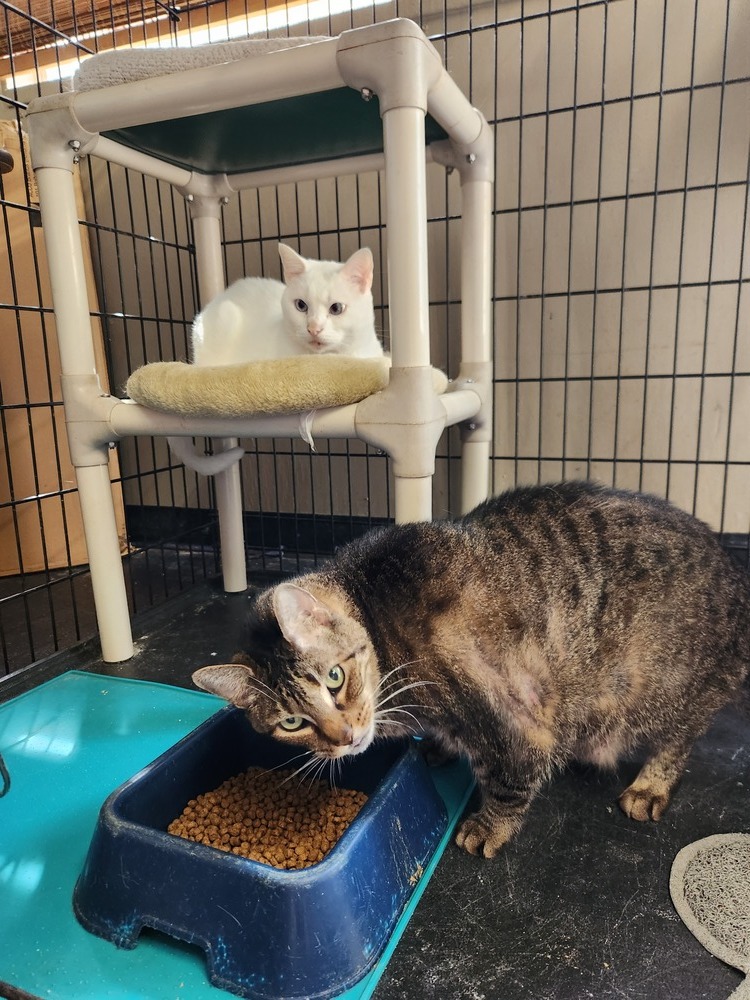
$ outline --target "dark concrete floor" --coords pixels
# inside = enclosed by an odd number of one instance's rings
[[[493,862],[473,858],[453,846],[447,849],[374,995],[379,1000],[724,1000],[740,983],[740,974],[709,955],[687,930],[672,907],[668,886],[671,864],[681,847],[714,833],[750,831],[750,720],[727,709],[695,748],[683,781],[665,818],[658,825],[630,822],[616,806],[616,796],[637,771],[637,762],[623,766],[617,775],[581,768],[560,774],[535,802],[522,833]],[[223,595],[215,585],[202,585],[136,620],[137,653],[122,664],[103,664],[94,642],[54,656],[0,683],[0,702],[68,669],[85,669],[117,676],[140,678],[189,687],[194,668],[230,656],[237,651],[248,595]]]

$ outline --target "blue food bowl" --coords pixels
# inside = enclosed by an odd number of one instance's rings
[[[281,767],[298,752],[253,732],[242,712],[227,706],[110,795],[102,807],[73,900],[76,916],[86,929],[122,948],[135,948],[141,930],[147,926],[204,949],[211,984],[243,997],[270,1000],[309,1000],[336,996],[360,980],[377,960],[447,826],[446,809],[413,742],[386,742],[348,759],[336,777],[336,786],[364,791],[369,800],[324,860],[303,870],[281,870],[166,833],[168,824],[182,812],[187,802],[250,767]]]

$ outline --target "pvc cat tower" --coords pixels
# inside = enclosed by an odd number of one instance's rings
[[[76,472],[104,661],[127,660],[133,653],[130,619],[107,461],[110,444],[128,436],[205,436],[213,439],[215,451],[236,446],[238,437],[301,436],[299,413],[187,415],[149,398],[149,405],[105,393],[96,367],[73,182],[74,167],[82,155],[93,155],[172,184],[190,202],[200,299],[203,305],[224,288],[221,230],[221,206],[241,189],[383,168],[385,177],[388,284],[392,366],[378,390],[357,401],[331,406],[327,393],[334,383],[324,380],[311,419],[311,434],[325,438],[360,438],[392,457],[396,521],[430,520],[436,444],[446,426],[462,425],[462,510],[468,510],[488,495],[491,424],[491,325],[493,138],[484,117],[473,108],[444,68],[439,54],[416,24],[398,19],[343,32],[340,36],[153,77],[33,100],[26,117],[40,201],[61,359],[63,401],[71,455]],[[430,365],[427,264],[426,159],[459,171],[462,195],[460,368],[445,392],[436,390]],[[247,588],[239,469],[237,464],[215,477],[224,586],[231,593]],[[336,122],[336,128],[309,128],[309,122]]]

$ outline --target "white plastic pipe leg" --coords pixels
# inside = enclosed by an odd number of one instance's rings
[[[247,587],[240,463],[236,461],[229,469],[216,475],[214,479],[219,526],[222,573],[224,590],[231,593],[244,591]],[[224,289],[224,278],[221,245],[221,226],[219,202],[217,198],[196,198],[193,209],[193,223],[200,298],[203,305]],[[223,451],[238,445],[237,438],[218,439],[213,444]]]
[[[386,190],[386,222],[388,238],[388,281],[393,367],[398,369],[430,364],[427,254],[426,189],[424,139],[424,113],[417,107],[396,107],[383,114]],[[413,477],[398,475],[394,479],[396,523],[402,523],[432,519],[432,477]]]
[[[215,475],[215,485],[216,499],[219,521],[222,573],[224,590],[229,593],[245,591],[247,587],[247,576],[244,537],[243,508],[240,473],[240,462],[237,461],[228,469]],[[238,446],[238,438],[220,439],[224,450]]]
[[[461,512],[466,513],[488,496],[490,491],[490,463],[492,428],[492,325],[491,310],[493,277],[492,259],[492,183],[486,181],[462,182],[461,358],[467,372],[471,370],[483,401],[480,412],[473,418],[473,429],[462,433],[461,490]]]
[[[84,421],[68,424],[71,457],[75,469],[103,659],[107,662],[119,662],[132,657],[133,649],[129,610],[107,458],[107,448],[97,441],[98,429]],[[67,387],[75,377],[90,377],[95,370],[95,358],[77,208],[71,171],[56,167],[37,169],[37,177],[61,362],[63,395],[66,406],[66,420],[70,419],[68,406],[75,402],[65,396]]]
[[[411,478],[395,476],[394,481],[395,503],[395,520],[398,524],[430,520],[432,516],[432,477]]]
[[[97,621],[100,635],[102,655],[105,662],[117,662],[129,659],[134,652],[119,540],[113,505],[111,485],[107,465],[84,466],[76,469],[83,524],[88,554]]]
[[[386,222],[388,242],[388,286],[390,319],[392,338],[391,351],[394,368],[430,365],[427,250],[426,199],[426,176],[424,142],[424,113],[417,107],[398,107],[388,111],[383,115],[386,191]]]
[[[462,360],[468,362],[484,362],[492,359],[492,323],[491,319],[493,279],[492,270],[492,225],[493,189],[490,181],[462,182],[461,267],[461,320]]]
[[[462,445],[461,474],[461,514],[467,513],[488,497],[489,488],[490,441],[479,440],[477,441],[465,441]]]
[[[218,513],[223,582],[224,590],[229,593],[243,592],[247,587],[247,582],[241,485],[239,472],[240,462],[235,462],[229,469],[215,476],[215,488]],[[223,451],[238,445],[238,438],[221,439]]]

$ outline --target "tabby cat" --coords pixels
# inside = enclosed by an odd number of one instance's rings
[[[633,820],[661,819],[693,745],[720,708],[747,691],[750,662],[750,578],[726,555],[706,525],[661,499],[583,482],[517,489],[487,501],[454,522],[406,524],[377,530],[343,548],[326,567],[261,593],[255,605],[243,650],[232,664],[203,667],[193,675],[195,683],[244,709],[254,729],[309,750],[311,763],[363,752],[377,736],[423,733],[443,751],[466,755],[481,791],[481,808],[464,819],[456,841],[469,852],[491,858],[519,828],[535,794],[556,769],[575,759],[608,768],[639,745],[647,748],[647,761],[618,802]]]

